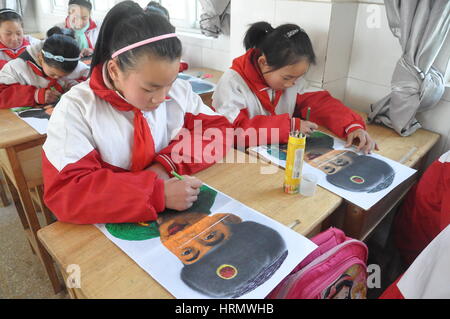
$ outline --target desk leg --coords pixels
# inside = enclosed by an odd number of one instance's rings
[[[10,205],[10,203],[5,189],[5,185],[4,183],[5,179],[4,174],[2,169],[0,167],[0,207],[6,207]]]
[[[37,231],[41,228],[25,178],[23,172],[22,168],[15,149],[13,148],[8,148],[7,151],[9,161],[12,167],[13,177],[15,179],[17,187],[17,192],[23,208],[27,226],[24,227],[29,237],[30,244],[33,246],[35,251],[38,255],[45,269],[53,287],[55,294],[59,293],[63,288],[59,279],[52,259],[37,237]],[[22,217],[21,218],[23,224],[24,221]]]

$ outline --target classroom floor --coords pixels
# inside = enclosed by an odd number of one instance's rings
[[[48,279],[46,273],[37,256],[33,254],[22,227],[14,205],[10,204],[7,208],[0,207],[0,299],[67,299],[69,298],[66,292],[55,295]]]

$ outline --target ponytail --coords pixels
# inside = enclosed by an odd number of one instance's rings
[[[147,13],[136,3],[132,1],[122,1],[111,9],[106,16],[103,22],[96,45],[93,58],[91,65],[91,73],[95,66],[100,65],[111,59],[112,54],[119,50],[131,45],[150,38],[170,33],[174,33],[175,29],[165,17],[159,14]],[[167,59],[171,61],[181,57],[182,50],[181,41],[177,38],[171,38],[138,47],[117,56],[118,64],[122,71],[132,68],[136,65],[138,57],[145,54]]]
[[[274,71],[288,65],[291,65],[305,59],[311,64],[315,64],[316,58],[310,38],[305,31],[295,24],[284,24],[274,29],[268,22],[258,22],[251,25],[244,38],[244,45],[247,50],[254,48],[260,50],[266,57],[268,64]]]
[[[267,22],[261,21],[263,22],[258,22],[251,25],[244,38],[244,47],[248,50],[252,48],[258,48],[259,46],[264,40],[267,36],[269,34],[274,31],[274,28]]]

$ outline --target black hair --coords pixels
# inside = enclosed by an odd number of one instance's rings
[[[64,34],[64,29],[60,29],[60,33],[57,32],[57,30],[53,30],[53,34],[45,40],[42,50],[50,53],[55,56],[61,56],[65,58],[78,58],[80,55],[80,50],[78,44],[74,38]],[[43,55],[44,62],[51,67],[56,68],[65,72],[66,73],[70,73],[74,71],[78,64],[78,61],[69,61],[59,62],[54,59],[45,57],[45,55]]]
[[[74,39],[75,39],[75,31],[71,29],[67,28],[61,28],[57,26],[51,28],[47,31],[46,36],[48,38],[55,34],[60,34],[68,36]]]
[[[160,14],[165,17],[168,19],[166,20],[170,20],[170,15],[168,10],[163,6],[159,3],[155,1],[150,1],[147,5],[145,9],[146,12],[149,13],[153,13]]]
[[[90,11],[92,11],[92,3],[88,0],[70,0],[68,5],[77,5],[82,6],[86,8]]]
[[[272,68],[272,72],[285,66],[297,63],[303,59],[307,59],[308,63],[315,64],[316,59],[312,44],[309,37],[305,31],[295,24],[284,24],[274,29],[268,22],[258,22],[251,25],[244,38],[244,45],[247,50],[254,48],[259,49],[266,57],[268,65]]]
[[[111,9],[106,16],[103,22],[96,45],[91,65],[91,73],[96,65],[99,65],[111,59],[112,54],[123,48],[138,42],[157,36],[175,32],[175,28],[171,25],[169,21],[159,14],[147,13],[136,3],[132,1],[122,1]],[[182,51],[181,41],[175,37],[148,44],[125,52],[117,57],[119,66],[122,71],[133,68],[136,64],[137,59],[142,55],[151,55],[172,61],[181,57]]]
[[[20,23],[23,27],[23,20],[20,14],[19,14],[11,9],[5,8],[1,9],[0,10],[0,26],[3,22],[12,21],[16,21]]]

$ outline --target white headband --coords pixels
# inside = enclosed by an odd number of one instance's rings
[[[6,9],[8,10],[1,11],[0,14],[9,13],[14,13],[20,16],[21,16],[19,13],[11,9]]]
[[[136,43],[125,47],[119,50],[112,54],[112,58],[114,58],[123,53],[138,47],[140,47],[147,44],[163,40],[164,39],[175,37],[178,36],[174,33],[169,33],[171,34],[167,34],[154,37]]]

